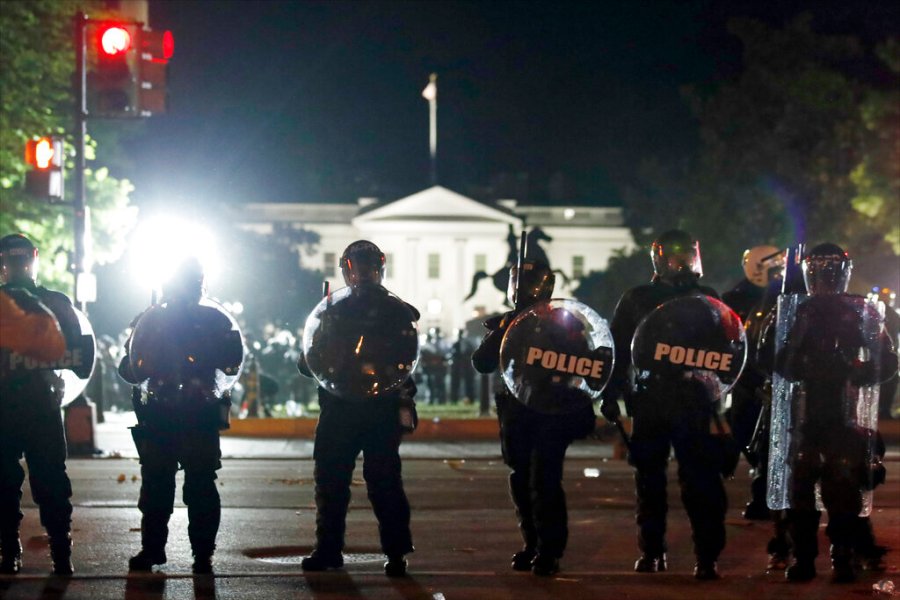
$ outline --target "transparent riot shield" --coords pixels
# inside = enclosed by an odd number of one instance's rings
[[[536,304],[519,314],[506,331],[500,348],[500,368],[505,385],[519,401],[540,413],[549,414],[562,414],[574,412],[594,402],[608,382],[612,372],[614,358],[613,339],[606,321],[585,304],[570,299],[553,299]]]
[[[871,510],[874,465],[878,459],[875,453],[879,383],[886,374],[881,372],[884,335],[883,307],[862,297],[843,294],[823,296],[792,294],[779,297],[776,325],[767,502],[771,509],[801,508],[806,509],[823,508],[819,488],[823,477],[837,478],[838,484],[859,486],[861,515],[866,516]]]
[[[694,379],[703,383],[714,401],[722,399],[738,380],[746,361],[747,349],[745,330],[738,315],[720,300],[707,296],[686,296],[670,300],[657,307],[639,323],[632,340],[632,362],[640,378],[655,376],[663,380]]]
[[[81,334],[77,341],[73,341],[63,357],[56,365],[55,374],[61,379],[62,395],[61,405],[66,405],[82,394],[89,382],[93,372],[96,352],[96,339],[91,325],[86,315],[78,309],[73,307],[79,322]]]
[[[406,303],[379,286],[370,288],[343,288],[323,298],[308,317],[304,328],[303,347],[306,364],[319,384],[334,395],[350,400],[363,400],[384,395],[399,388],[411,375],[419,360],[419,341],[415,314]]]
[[[168,303],[152,306],[139,317],[129,341],[128,352],[132,370],[139,381],[168,386],[172,389],[185,393],[196,391],[205,396],[220,398],[238,382],[243,362],[243,342],[240,328],[234,317],[215,300],[204,298],[196,304],[185,305]]]

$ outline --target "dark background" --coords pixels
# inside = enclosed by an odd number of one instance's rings
[[[211,205],[247,202],[345,202],[369,195],[391,200],[429,185],[428,103],[420,96],[431,72],[438,72],[438,183],[482,199],[512,197],[530,203],[620,204],[620,188],[630,181],[639,162],[653,155],[667,161],[691,152],[696,142],[692,116],[679,91],[686,84],[710,86],[737,73],[741,48],[725,28],[730,17],[752,16],[777,25],[809,9],[819,31],[851,32],[866,39],[897,25],[898,2],[664,2],[392,2],[150,1],[150,23],[155,30],[172,29],[177,47],[169,68],[170,111],[145,123],[113,124],[123,136],[121,152],[110,158],[116,172],[137,184],[133,198],[138,205]],[[110,124],[95,123],[99,135]]]

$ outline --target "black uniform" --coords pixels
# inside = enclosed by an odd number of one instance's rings
[[[636,287],[625,293],[618,303],[611,324],[616,354],[613,376],[603,394],[604,402],[614,401],[623,393],[628,413],[633,419],[633,433],[630,446],[629,461],[634,466],[637,498],[636,519],[639,530],[638,542],[643,555],[654,562],[653,570],[665,569],[667,497],[667,467],[670,450],[674,449],[679,466],[678,471],[682,500],[691,522],[695,553],[699,563],[714,564],[725,544],[724,520],[727,504],[721,473],[723,456],[717,438],[710,433],[710,419],[715,400],[703,386],[692,380],[670,380],[653,376],[631,382],[631,342],[639,322],[659,305],[673,298],[692,295],[718,296],[714,290],[699,285],[695,277],[679,278],[677,286],[657,277],[651,284]]]
[[[594,430],[596,421],[592,406],[588,404],[574,414],[550,415],[537,412],[518,401],[508,389],[504,388],[495,398],[500,430],[501,449],[504,462],[510,467],[509,490],[515,507],[524,544],[524,549],[513,557],[513,567],[519,570],[531,569],[531,560],[553,566],[548,574],[555,572],[555,561],[562,557],[567,543],[568,533],[566,500],[562,484],[564,458],[568,447],[574,440],[586,437]],[[484,324],[488,331],[481,344],[472,357],[472,363],[477,371],[487,374],[498,369],[500,358],[500,346],[507,327],[517,314],[513,311],[487,320]]]
[[[40,520],[48,535],[55,571],[59,573],[71,572],[71,484],[66,472],[66,443],[60,409],[62,394],[61,382],[54,372],[48,371],[13,371],[0,373],[0,545],[3,555],[4,569],[20,556],[19,525],[23,517],[20,504],[25,473],[20,463],[23,454],[28,465],[29,480],[34,500],[39,506]],[[78,341],[81,332],[77,317],[70,300],[63,294],[35,285],[31,279],[3,286],[3,290],[15,299],[21,289],[30,292],[54,313],[70,348]]]
[[[358,454],[363,453],[363,476],[366,481],[368,496],[379,524],[380,541],[383,552],[390,559],[385,568],[389,575],[405,573],[404,555],[414,551],[410,527],[410,507],[402,484],[402,468],[399,449],[404,428],[401,424],[401,409],[414,410],[416,387],[411,378],[395,391],[372,398],[343,398],[331,393],[322,386],[318,388],[320,410],[314,444],[316,520],[316,546],[313,555],[304,559],[303,567],[306,571],[340,567],[343,563],[342,552],[345,542],[346,516],[350,500],[352,476]],[[368,285],[359,287],[349,304],[372,305],[378,302],[372,295],[387,295],[388,291],[379,285]],[[301,357],[298,367],[305,376],[312,377],[305,358]],[[414,320],[418,320],[420,314],[412,305],[405,304]],[[352,315],[353,309],[344,309]]]
[[[132,570],[149,570],[153,565],[166,563],[165,547],[168,535],[168,522],[174,507],[176,473],[180,467],[184,470],[183,500],[188,510],[188,533],[195,561],[194,572],[208,572],[220,521],[221,503],[215,481],[221,464],[219,429],[227,425],[222,416],[230,401],[217,395],[216,371],[235,372],[241,363],[242,343],[228,316],[215,307],[178,300],[149,310],[159,312],[159,335],[147,339],[142,350],[150,359],[142,372],[134,372],[135,357],[125,356],[120,371],[131,384],[147,380],[146,401],[137,407],[138,425],[132,430],[140,458],[142,479],[138,508],[141,512],[142,551],[130,561]],[[128,347],[133,353],[142,326],[153,327],[144,314],[138,321]]]
[[[817,532],[820,515],[816,508],[815,483],[821,484],[821,499],[828,513],[827,534],[832,544],[831,555],[837,577],[852,577],[846,568],[851,552],[860,544],[874,544],[871,534],[859,530],[869,525],[858,518],[862,505],[861,488],[870,488],[875,484],[868,462],[869,438],[876,434],[859,428],[844,412],[846,385],[875,385],[879,379],[855,363],[858,351],[872,344],[881,344],[879,372],[888,376],[897,370],[897,358],[886,334],[877,340],[866,340],[862,334],[861,315],[845,302],[845,294],[812,295],[798,308],[795,322],[789,333],[787,351],[775,357],[776,368],[788,379],[802,382],[804,387],[803,417],[797,425],[796,446],[791,449],[793,460],[793,488],[788,518],[788,526],[797,563],[809,567],[818,553]]]

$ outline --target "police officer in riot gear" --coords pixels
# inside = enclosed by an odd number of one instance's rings
[[[748,340],[751,348],[755,348],[759,327],[749,325],[758,323],[774,305],[777,298],[784,266],[784,251],[772,246],[764,245],[751,248],[744,252],[741,263],[746,277],[728,291],[722,294],[722,300],[735,311],[744,323],[748,324]],[[746,448],[752,439],[762,408],[766,375],[754,365],[755,352],[750,352],[750,367],[744,370],[740,379],[731,392],[731,408],[726,413],[735,439],[741,448]],[[748,460],[752,459],[753,479],[751,485],[751,498],[744,510],[744,518],[752,520],[764,520],[769,518],[769,510],[766,505],[766,483],[765,474],[767,465],[758,462],[759,457],[752,453],[747,453]]]
[[[687,232],[672,229],[660,235],[652,244],[651,253],[654,275],[650,283],[630,289],[619,299],[610,327],[614,338],[616,355],[613,376],[603,393],[602,413],[610,420],[618,416],[617,399],[624,395],[626,410],[633,420],[633,433],[630,444],[629,460],[635,469],[637,504],[638,544],[642,553],[635,565],[635,571],[649,573],[667,570],[666,521],[667,510],[666,473],[670,449],[674,447],[683,502],[691,522],[696,560],[694,574],[697,579],[718,579],[717,559],[725,544],[724,520],[727,503],[722,477],[725,467],[710,431],[710,418],[714,401],[704,389],[690,381],[652,375],[643,378],[631,368],[631,342],[638,324],[659,305],[673,298],[695,295],[718,297],[714,290],[698,285],[702,271],[698,244]]]
[[[381,546],[387,558],[383,571],[390,577],[406,576],[407,569],[405,555],[414,551],[410,527],[410,507],[402,484],[402,468],[399,450],[402,433],[414,430],[416,425],[415,402],[416,387],[411,378],[405,378],[398,388],[370,397],[346,397],[358,392],[331,393],[320,381],[318,392],[320,411],[314,444],[316,520],[316,545],[311,554],[303,559],[301,565],[306,572],[342,568],[347,512],[350,500],[350,489],[356,458],[362,451],[364,460],[363,473],[370,501],[378,521]],[[346,303],[352,308],[345,312],[343,306],[340,319],[359,322],[366,318],[364,312],[380,305],[400,303],[408,327],[421,316],[416,309],[393,296],[382,286],[385,256],[375,244],[364,239],[349,244],[340,258],[342,276],[351,294]],[[304,353],[297,362],[299,371],[310,378],[315,372],[311,357]],[[378,334],[392,339],[396,323],[388,319],[380,319]],[[338,372],[335,377],[350,379],[349,364],[333,365]],[[345,389],[340,384],[334,390]]]
[[[503,460],[510,469],[509,488],[525,546],[512,557],[512,568],[518,571],[529,571],[538,576],[552,576],[559,571],[559,559],[563,556],[568,537],[566,498],[562,486],[563,464],[567,448],[576,439],[586,437],[594,430],[596,419],[590,404],[571,414],[543,414],[520,402],[505,386],[495,397]],[[547,264],[524,260],[520,266],[511,268],[508,298],[515,309],[502,315],[490,318],[484,324],[488,331],[472,357],[472,364],[479,373],[490,374],[499,368],[501,343],[509,326],[519,313],[540,301],[550,299],[554,289],[555,277]]]
[[[24,471],[19,461],[24,456],[28,466],[29,480],[33,497],[39,508],[41,522],[47,532],[54,574],[70,575],[74,572],[71,560],[71,485],[66,470],[66,443],[60,409],[62,394],[61,380],[52,370],[10,371],[5,364],[0,377],[0,554],[0,574],[16,574],[22,567],[22,553],[19,537],[19,525],[23,515],[20,509]],[[77,316],[69,299],[63,294],[37,285],[38,250],[25,235],[13,234],[0,238],[0,274],[4,283],[2,290],[23,306],[29,306],[29,293],[53,311],[69,347],[76,344],[81,332]]]
[[[135,386],[145,382],[147,392],[135,405],[138,424],[132,431],[141,464],[142,481],[138,506],[141,512],[141,551],[129,560],[130,571],[151,571],[153,566],[167,563],[165,548],[168,535],[168,522],[173,511],[177,470],[184,469],[183,498],[188,510],[188,533],[193,555],[193,573],[212,574],[212,561],[221,512],[220,496],[215,482],[217,470],[221,468],[220,429],[227,428],[227,411],[231,403],[221,381],[236,381],[243,357],[243,343],[235,322],[218,304],[206,299],[205,278],[202,266],[196,258],[188,258],[178,266],[173,276],[163,286],[163,304],[153,306],[137,317],[119,369],[121,377]]]
[[[821,484],[821,498],[829,518],[826,533],[831,543],[832,578],[836,583],[855,580],[853,553],[865,556],[874,554],[874,539],[866,521],[860,519],[864,490],[870,490],[878,483],[873,463],[877,434],[858,421],[860,410],[857,403],[866,395],[851,390],[873,387],[897,371],[897,357],[877,313],[861,299],[847,294],[853,263],[843,249],[833,243],[824,243],[813,248],[802,260],[803,276],[809,297],[798,304],[793,323],[784,323],[786,333],[785,342],[775,355],[775,371],[788,382],[799,382],[803,393],[789,395],[782,420],[790,418],[789,441],[780,445],[786,448],[785,455],[769,464],[775,469],[790,463],[790,475],[777,471],[769,474],[770,480],[785,480],[778,488],[786,493],[788,526],[795,560],[785,573],[788,581],[808,581],[816,576],[815,559],[818,553],[817,534],[820,516],[816,506],[815,483]],[[874,319],[877,335],[865,334],[870,319]]]

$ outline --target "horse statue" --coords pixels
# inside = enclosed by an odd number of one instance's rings
[[[476,272],[473,276],[470,292],[463,300],[467,301],[476,294],[480,281],[491,277],[494,287],[505,295],[509,284],[509,275],[511,267],[516,265],[518,261],[519,250],[518,239],[512,225],[510,224],[506,240],[509,250],[505,265],[492,274],[482,271]],[[527,259],[550,264],[546,253],[538,243],[542,241],[551,242],[553,238],[547,234],[540,227],[535,227],[526,234],[526,254]],[[569,279],[559,270],[552,271],[560,275],[564,283],[568,284]],[[504,300],[504,304],[508,304],[508,300]]]

